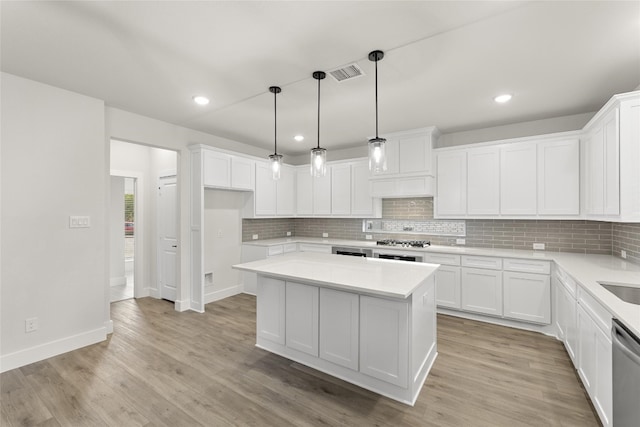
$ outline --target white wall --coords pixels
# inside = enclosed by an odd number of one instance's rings
[[[4,371],[105,339],[109,321],[105,300],[108,287],[107,242],[107,173],[104,145],[104,105],[102,101],[8,74],[2,72],[0,76],[2,121],[1,126],[1,192],[2,196],[1,219],[1,258],[0,370]],[[90,215],[91,228],[69,229],[69,215]],[[25,318],[38,317],[38,331],[25,334]]]
[[[124,201],[125,187],[124,178],[116,176],[110,176],[110,202],[109,206],[110,216],[110,285],[113,286],[126,284],[124,253],[125,245],[123,225],[124,225],[124,212],[125,206]]]
[[[231,265],[241,263],[241,248],[242,238],[241,227],[242,223],[241,212],[249,193],[209,189],[205,189],[204,194],[204,265],[205,275],[212,272],[212,283],[205,282],[204,294],[206,303],[241,292],[242,274],[237,270],[232,269]]]

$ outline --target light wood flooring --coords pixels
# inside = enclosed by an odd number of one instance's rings
[[[288,426],[595,426],[599,424],[562,344],[554,339],[539,334],[445,316],[438,316],[438,357],[415,406],[406,406],[262,350],[255,348],[255,297],[239,295],[207,305],[205,314],[175,312],[171,303],[150,298],[123,301],[111,304],[115,330],[107,341],[1,374],[1,426],[199,426]]]

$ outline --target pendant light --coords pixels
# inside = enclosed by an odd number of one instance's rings
[[[369,60],[375,62],[375,93],[376,125],[375,138],[368,140],[369,162],[369,169],[371,173],[376,174],[381,173],[387,169],[385,144],[386,146],[386,139],[379,137],[378,132],[378,88],[377,65],[378,61],[382,60],[384,56],[383,52],[379,50],[371,51],[368,56]]]
[[[269,91],[274,94],[274,154],[269,155],[270,162],[272,171],[273,180],[280,180],[280,173],[282,166],[282,160],[283,156],[277,153],[277,107],[276,98],[277,94],[281,92],[281,88],[277,86],[269,86]]]
[[[317,71],[312,74],[312,77],[318,81],[318,119],[317,142],[317,147],[311,149],[310,156],[310,172],[313,177],[322,177],[326,175],[326,149],[320,147],[320,81],[326,77],[325,72]]]

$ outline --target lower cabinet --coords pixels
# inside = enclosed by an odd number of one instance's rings
[[[409,314],[408,307],[406,303],[365,296],[360,296],[360,319],[361,333],[360,372],[401,387],[407,387],[408,373],[408,318]]]
[[[258,337],[281,345],[285,345],[285,281],[264,277],[257,288],[257,330],[256,332]]]
[[[438,306],[456,309],[460,309],[461,307],[460,283],[461,267],[442,265],[435,273],[436,277],[436,301]]]
[[[476,268],[471,268],[463,267],[461,278],[461,309],[468,311],[496,316],[502,316],[503,312],[502,299],[502,271]]]
[[[357,371],[359,359],[359,297],[355,294],[324,288],[320,288],[319,350],[319,357],[335,364]]]
[[[576,300],[574,296],[575,292],[575,284],[568,281],[556,273],[553,278],[554,290],[554,320],[558,337],[562,340],[569,355],[574,364],[576,363],[578,336],[577,329]],[[573,294],[569,291],[573,289]]]
[[[291,348],[318,357],[319,308],[319,291],[318,287],[291,282],[286,282],[286,346]]]
[[[548,275],[506,271],[503,274],[503,301],[504,317],[506,318],[544,324],[551,324],[551,296],[550,279]]]

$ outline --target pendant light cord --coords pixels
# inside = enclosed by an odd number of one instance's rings
[[[277,92],[274,91],[274,154],[278,155],[277,154],[277,100],[276,102],[277,96]]]
[[[375,96],[376,116],[376,139],[378,139],[378,81],[377,66],[378,60],[376,56],[375,65]]]
[[[320,83],[321,79],[318,79],[318,108],[317,115],[318,119],[317,124],[318,122],[317,135],[317,147],[319,150],[320,146],[319,144],[320,136]]]

